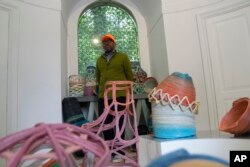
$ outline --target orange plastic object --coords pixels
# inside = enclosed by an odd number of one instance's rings
[[[246,97],[244,98],[240,98],[233,102],[232,108],[227,112],[221,120],[219,126],[219,130],[221,131],[228,132],[234,134],[238,134],[236,135],[248,133],[250,132],[250,99]]]

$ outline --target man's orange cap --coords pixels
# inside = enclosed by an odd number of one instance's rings
[[[101,39],[102,43],[103,42],[107,40],[111,40],[116,43],[115,38],[112,34],[105,34]]]

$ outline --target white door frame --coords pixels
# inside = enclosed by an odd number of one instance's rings
[[[15,2],[9,1],[2,1],[4,2],[0,2],[0,10],[4,12],[6,16],[6,22],[3,24],[8,24],[3,26],[3,27],[7,28],[7,32],[5,37],[5,43],[6,53],[4,54],[6,67],[1,67],[5,69],[5,71],[0,78],[5,78],[5,82],[4,82],[6,90],[4,97],[4,101],[6,108],[6,113],[5,117],[6,123],[6,132],[4,133],[8,134],[17,131],[18,127],[18,66],[19,44],[19,20],[20,15],[18,5],[19,7],[19,2],[13,1]]]
[[[0,6],[0,51],[0,78],[1,82],[0,87],[0,137],[2,137],[6,135],[7,131],[7,120],[6,122],[7,116],[7,69],[8,49],[8,30],[9,32],[8,27],[9,15],[8,11]]]

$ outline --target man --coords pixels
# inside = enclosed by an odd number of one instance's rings
[[[133,75],[130,61],[127,55],[123,53],[116,51],[115,46],[116,46],[116,42],[115,37],[111,34],[105,34],[101,39],[102,45],[104,52],[97,60],[96,63],[96,78],[98,85],[98,99],[99,97],[98,103],[99,115],[103,114],[104,108],[104,87],[106,82],[109,81],[114,81],[133,80]],[[106,140],[111,140],[114,138],[115,134],[112,128],[103,132],[105,141]],[[122,92],[117,92],[117,101],[123,103],[126,101],[125,94]],[[113,116],[109,115],[108,115],[105,121],[105,124],[111,123],[113,119]],[[125,106],[118,106],[118,111],[123,110]],[[120,126],[123,122],[123,119],[120,120]]]
[[[130,61],[127,55],[123,53],[115,51],[116,42],[114,36],[110,34],[105,34],[101,39],[102,45],[104,52],[97,60],[96,65],[96,78],[99,88],[99,92],[98,96],[99,98],[103,98],[104,92],[104,86],[107,81],[128,80],[133,80],[133,75]]]

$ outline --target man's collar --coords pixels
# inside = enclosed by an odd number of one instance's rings
[[[116,52],[115,48],[113,51],[109,52],[106,52],[105,51],[104,56],[113,56]]]

